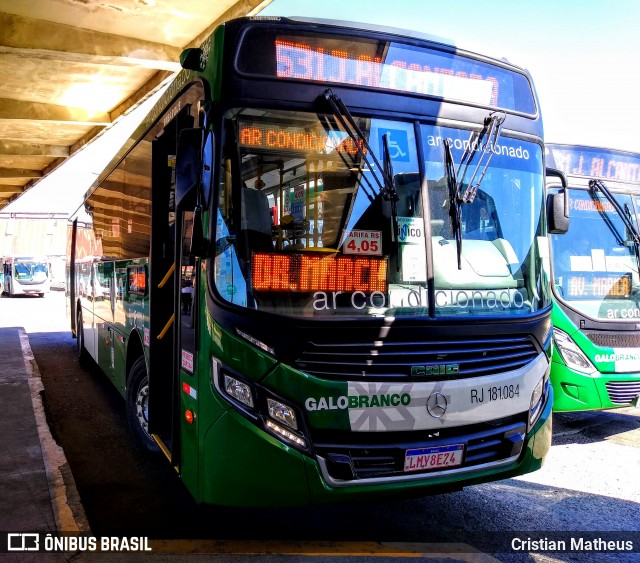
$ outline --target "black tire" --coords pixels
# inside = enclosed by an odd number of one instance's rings
[[[147,452],[156,454],[161,450],[149,433],[148,428],[148,414],[149,380],[146,368],[145,359],[141,355],[133,364],[130,370],[127,381],[126,398],[126,409],[128,422],[134,441],[138,447]]]
[[[76,354],[80,367],[84,369],[88,369],[90,365],[90,357],[85,347],[84,331],[82,321],[82,313],[79,309],[77,316],[76,329]]]

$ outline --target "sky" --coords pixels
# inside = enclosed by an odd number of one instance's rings
[[[444,38],[460,48],[508,60],[530,71],[538,94],[547,142],[590,145],[640,153],[640,28],[640,0],[628,0],[462,0],[274,0],[260,15],[299,16],[334,19],[376,24],[417,31]],[[39,183],[3,212],[41,209],[73,212],[81,196],[122,142],[122,138],[134,129],[146,110],[138,110]]]

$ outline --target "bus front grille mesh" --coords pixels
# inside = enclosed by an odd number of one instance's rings
[[[640,395],[640,381],[628,381],[626,382],[607,382],[606,385],[607,392],[612,403],[617,404],[629,404]]]
[[[405,342],[383,341],[342,343],[334,342],[309,342],[294,364],[300,370],[325,379],[341,380],[411,378],[412,368],[418,366],[433,370],[417,374],[416,379],[425,380],[430,376],[450,379],[489,375],[519,369],[535,359],[538,352],[531,338],[523,336],[504,336],[499,338],[446,340],[417,340]]]
[[[640,332],[636,331],[615,331],[611,332],[603,331],[584,331],[584,334],[597,346],[613,348],[631,348],[640,347]]]

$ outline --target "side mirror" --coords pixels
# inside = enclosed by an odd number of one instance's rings
[[[204,130],[199,128],[192,128],[188,129],[183,129],[180,133],[176,158],[176,188],[175,199],[176,209],[194,208],[199,199],[198,192],[200,187],[202,171],[202,156],[204,141]]]
[[[569,197],[566,179],[565,175],[559,170],[551,168],[546,168],[546,177],[559,177],[562,188],[561,192],[556,194],[549,194],[547,197],[547,208],[548,234],[564,234],[568,231],[570,222],[569,205]]]
[[[183,51],[180,56],[180,63],[182,68],[185,69],[197,71],[203,71],[204,69],[202,65],[203,59],[203,53],[202,49],[198,48],[188,48]]]

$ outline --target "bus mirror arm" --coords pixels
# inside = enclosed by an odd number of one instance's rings
[[[192,257],[206,258],[208,256],[210,249],[210,243],[203,233],[203,222],[202,217],[203,213],[201,205],[196,205],[193,214],[193,224],[192,231],[189,254]]]
[[[562,189],[560,193],[554,194],[550,194],[547,198],[547,208],[548,230],[549,234],[563,234],[567,232],[569,228],[570,218],[570,212],[569,197],[566,178],[564,174],[559,170],[551,168],[546,168],[546,177],[558,177],[561,183]]]
[[[201,179],[203,160],[204,130],[200,128],[187,128],[180,131],[176,160],[176,184],[175,201],[176,209],[186,209],[194,207],[201,202]]]

